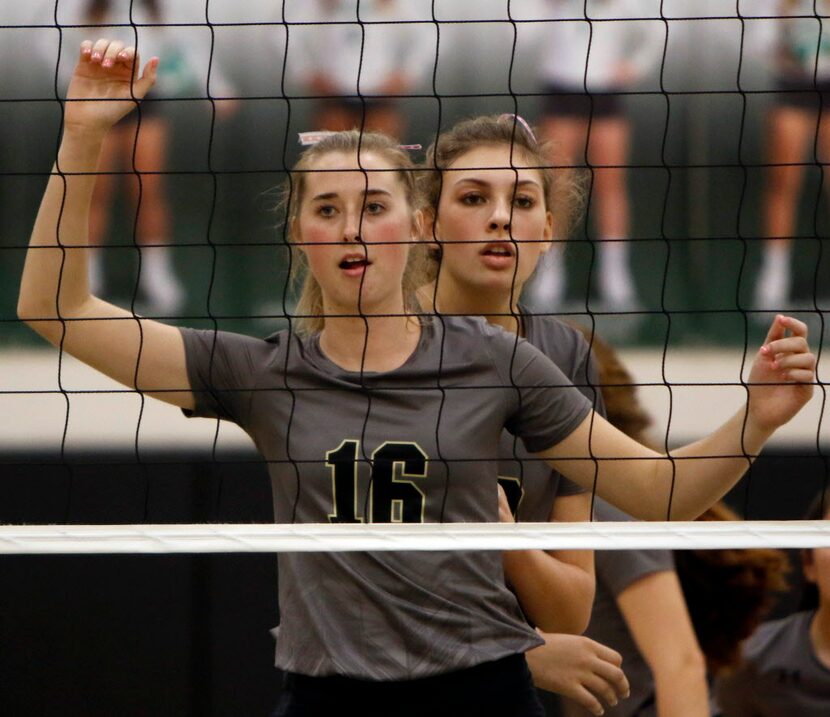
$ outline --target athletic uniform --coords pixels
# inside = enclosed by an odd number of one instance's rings
[[[348,372],[328,360],[320,349],[318,335],[302,339],[283,331],[266,340],[220,332],[183,329],[189,379],[197,403],[193,415],[232,419],[248,432],[269,465],[276,522],[471,522],[499,520],[496,487],[499,439],[504,427],[521,437],[530,452],[548,448],[570,434],[590,412],[590,403],[547,358],[530,345],[479,318],[456,318],[426,320],[417,349],[400,368],[385,373]],[[500,552],[285,553],[279,559],[281,623],[277,633],[276,666],[297,676],[304,686],[311,677],[344,676],[363,682],[410,680],[461,671],[518,655],[542,642],[523,618],[515,598],[505,585]],[[421,706],[434,707],[427,690],[420,690]],[[503,705],[512,707],[513,699],[506,693]],[[514,662],[527,673],[523,658]]]
[[[743,665],[733,674],[715,681],[716,696],[724,717],[825,717],[830,714],[830,668],[820,662],[813,651],[809,630],[815,612],[809,611],[794,614],[783,619],[765,623],[743,644]]]
[[[621,551],[596,551],[595,556],[597,582],[595,599],[591,619],[585,635],[598,642],[616,650],[623,656],[623,668],[630,684],[631,695],[614,707],[606,707],[605,714],[614,717],[650,717],[657,714],[655,700],[655,683],[650,669],[637,648],[617,603],[617,597],[636,581],[654,573],[674,571],[672,552],[663,550],[625,550]],[[595,516],[596,520],[611,521],[632,520],[629,516],[597,498],[595,505]],[[564,713],[569,717],[582,717],[591,714],[572,702],[563,700]]]
[[[773,71],[776,93],[774,97],[777,104],[810,110],[827,109],[830,104],[830,25],[823,25],[830,11],[830,3],[826,0],[801,0],[794,2],[779,1],[767,2],[767,14],[780,17],[776,22],[776,35],[772,55],[774,59]]]
[[[545,27],[545,36],[539,68],[545,99],[544,113],[550,115],[609,117],[623,114],[622,98],[617,93],[628,89],[618,81],[617,72],[624,63],[633,67],[636,81],[643,76],[659,61],[665,39],[662,21],[650,18],[649,13],[644,13],[642,0],[588,0],[587,6],[585,0],[546,0]]]
[[[513,512],[519,521],[538,522],[548,522],[555,497],[584,493],[584,489],[563,477],[544,462],[528,453],[520,441],[508,432],[503,432],[500,453],[502,457],[499,467],[499,481],[504,489]],[[552,316],[530,314],[524,307],[520,307],[525,338],[555,363],[575,387],[583,393],[600,415],[605,415],[601,392],[596,388],[597,383],[596,372],[591,359],[590,347],[581,332]]]

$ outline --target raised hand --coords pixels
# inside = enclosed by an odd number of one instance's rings
[[[85,40],[81,45],[80,56],[68,88],[64,119],[65,128],[105,132],[136,106],[136,102],[142,100],[155,82],[159,59],[154,57],[146,63],[142,74],[138,76],[139,58],[134,47],[128,47],[120,42],[100,39],[95,42]]]
[[[774,430],[789,421],[812,398],[816,376],[816,357],[810,350],[807,340],[808,330],[806,324],[792,317],[779,315],[774,319],[764,342],[756,357],[749,375],[749,390],[748,419],[763,430]]]

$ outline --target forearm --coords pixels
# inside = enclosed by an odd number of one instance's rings
[[[581,634],[588,625],[594,594],[594,579],[590,573],[581,567],[560,560],[541,550],[504,551],[504,564],[506,577],[518,596],[521,606],[530,620],[543,631],[571,634]]]
[[[81,312],[90,298],[87,273],[86,248],[88,240],[89,210],[104,134],[77,129],[67,128],[35,222],[21,280],[18,313],[22,319],[31,321],[32,327],[42,333],[53,333],[56,327],[53,323],[36,320],[61,317],[67,318]]]
[[[703,661],[689,655],[689,658],[669,669],[654,673],[657,713],[658,717],[710,717],[708,689]]]
[[[661,486],[674,484],[672,506],[668,507],[668,495],[664,504],[653,507],[659,519],[693,519],[728,492],[746,472],[774,431],[757,426],[748,416],[745,406],[711,435],[670,453],[671,463],[663,461]]]

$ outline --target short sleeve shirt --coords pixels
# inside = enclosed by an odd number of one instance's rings
[[[182,329],[191,388],[197,400],[194,415],[220,417],[237,422],[252,438],[269,466],[276,522],[497,522],[498,441],[504,428],[521,437],[528,451],[545,450],[571,433],[591,411],[590,403],[540,351],[480,318],[431,318],[423,325],[419,345],[406,362],[394,371],[374,374],[347,371],[330,362],[320,349],[318,335],[302,339],[283,331],[266,340],[219,332]],[[494,551],[402,552],[369,553],[285,553],[279,560],[279,598],[281,617],[277,640],[277,667],[313,676],[337,674],[368,679],[409,679],[451,671],[525,651],[541,642],[521,615],[515,598],[505,585],[500,554]]]
[[[830,669],[819,660],[812,647],[809,629],[816,612],[806,611],[763,624],[743,645],[743,665],[734,673],[717,680],[715,687],[717,701],[725,717],[825,717],[830,714]]]
[[[545,522],[549,519],[555,497],[580,494],[586,491],[554,471],[539,457],[531,455],[517,438],[506,432],[502,436],[501,454],[503,458],[499,467],[500,481],[519,520],[533,522]],[[522,311],[522,317],[526,339],[555,363],[565,376],[591,403],[598,414],[605,415],[601,392],[597,388],[598,379],[588,343],[578,330],[550,315],[535,315]]]

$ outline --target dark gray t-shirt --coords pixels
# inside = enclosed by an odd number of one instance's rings
[[[549,468],[547,463],[529,453],[515,436],[505,431],[502,437],[500,450],[502,457],[499,468],[500,483],[505,490],[514,513],[520,521],[539,522],[548,522],[555,497],[584,493],[584,489]],[[596,387],[598,382],[588,343],[579,331],[552,316],[536,315],[523,312],[522,317],[526,339],[554,362],[574,386],[587,397],[597,412],[604,416],[604,406],[601,393]]]
[[[745,642],[743,649],[743,665],[733,675],[717,680],[715,684],[716,697],[724,717],[827,717],[830,713],[830,669],[819,661],[813,650],[809,631],[815,612],[809,611],[794,614],[782,619],[765,623]]]
[[[553,363],[531,345],[477,318],[449,318],[426,321],[418,347],[400,369],[368,375],[342,370],[321,353],[317,335],[303,340],[284,331],[264,340],[229,333],[183,329],[188,372],[197,405],[193,415],[219,417],[237,422],[251,436],[267,463],[273,487],[275,522],[470,522],[498,520],[496,488],[499,440],[504,427],[522,438],[529,452],[549,448],[571,433],[590,412],[590,404]],[[285,553],[279,558],[281,623],[278,630],[276,664],[282,669],[312,675],[342,675],[382,680],[410,679],[460,669],[527,650],[541,642],[522,617],[514,596],[505,586],[500,552],[492,551],[445,552]]]
[[[623,657],[623,668],[631,686],[631,695],[614,707],[606,707],[605,714],[614,717],[642,717],[656,715],[654,680],[650,669],[638,650],[616,601],[618,596],[636,581],[651,574],[674,570],[672,552],[663,550],[631,550],[611,551],[605,550],[595,552],[597,582],[595,599],[589,625],[584,634],[594,640],[617,650]],[[595,500],[595,519],[603,521],[620,521],[633,520],[628,515],[600,499]],[[570,717],[580,717],[591,714],[568,701],[562,700],[567,703],[566,714]]]

